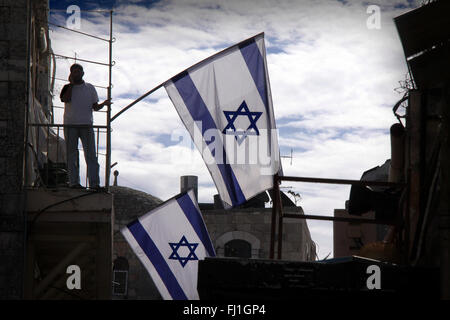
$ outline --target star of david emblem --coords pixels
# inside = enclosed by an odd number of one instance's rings
[[[179,261],[183,268],[185,267],[189,260],[198,260],[198,258],[195,253],[195,251],[198,245],[198,243],[189,243],[184,235],[183,235],[181,239],[178,243],[169,243],[169,244],[173,251],[169,258],[170,259]],[[180,257],[178,251],[180,247],[187,247],[189,251],[189,254],[185,257]]]
[[[227,126],[223,129],[223,134],[234,135],[239,145],[243,142],[246,137],[250,135],[259,135],[259,131],[256,125],[257,120],[259,119],[263,112],[251,112],[248,107],[245,101],[243,101],[236,111],[223,111],[228,122]],[[237,130],[234,123],[238,116],[244,116],[248,117],[250,124],[246,130]]]

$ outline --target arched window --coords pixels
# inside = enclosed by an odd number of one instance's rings
[[[128,280],[129,264],[126,258],[122,257],[119,257],[114,260],[113,269],[113,295],[126,295],[128,287]]]
[[[244,240],[239,239],[235,239],[227,242],[224,247],[224,256],[227,257],[232,257],[251,258],[252,256],[251,244],[248,242]]]
[[[215,244],[216,252],[217,256],[241,257],[254,258],[259,258],[260,250],[260,240],[256,237],[248,232],[240,231],[231,231],[223,234],[215,240]]]

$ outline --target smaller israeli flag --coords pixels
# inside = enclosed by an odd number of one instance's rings
[[[198,274],[198,261],[210,256],[215,256],[215,252],[197,203],[193,191],[189,190],[174,197],[121,229],[123,235],[152,278],[162,297],[166,300],[198,300],[197,282]]]

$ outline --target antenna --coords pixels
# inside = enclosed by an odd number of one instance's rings
[[[292,165],[293,154],[293,150],[291,147],[290,156],[279,156],[282,158],[289,158],[290,160],[290,165]]]

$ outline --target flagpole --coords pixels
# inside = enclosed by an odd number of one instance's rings
[[[164,81],[164,82],[155,87],[143,95],[141,96],[125,107],[111,118],[111,122],[124,112],[146,97],[154,92],[163,86],[168,81]]]
[[[106,147],[107,151],[106,154],[105,177],[105,187],[108,191],[110,185],[111,163],[111,107],[110,103],[107,107],[107,126]],[[109,82],[107,92],[107,99],[111,102],[112,94],[111,92],[112,88],[112,59],[113,29],[113,10],[110,10],[110,28],[109,51]],[[98,148],[98,142],[97,145]]]
[[[173,76],[167,80],[163,82],[135,100],[131,103],[125,107],[111,118],[111,122],[119,116],[124,112],[149,95],[163,86],[169,81],[174,78],[185,72],[190,69],[194,68],[200,65],[206,61],[215,57],[225,52],[243,44],[244,43],[252,39],[262,36],[264,36],[264,32],[261,32],[230,47],[228,47],[211,56],[208,57],[200,61]]]

